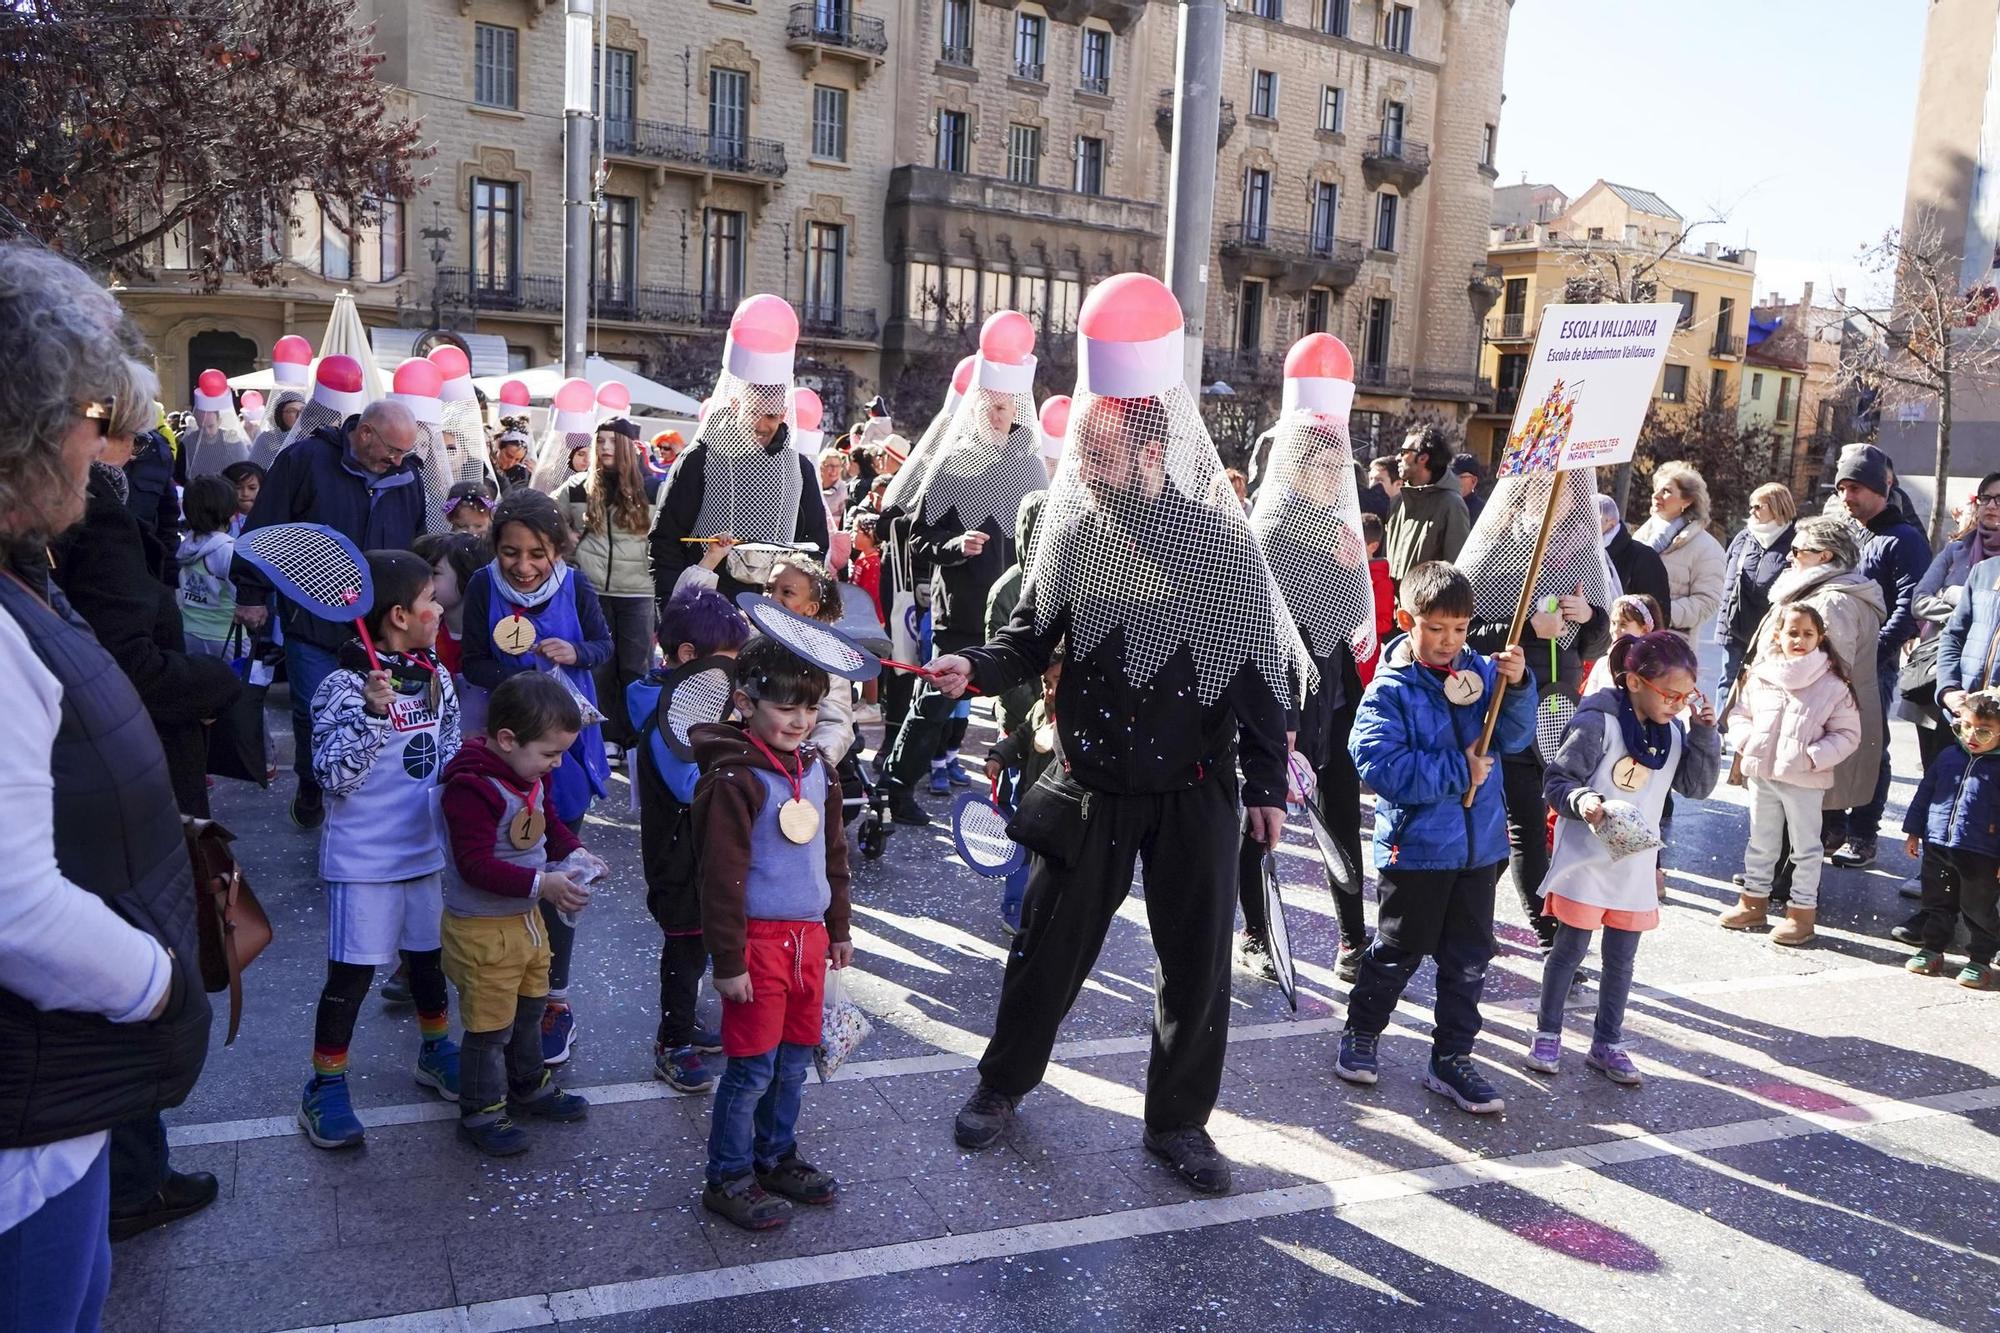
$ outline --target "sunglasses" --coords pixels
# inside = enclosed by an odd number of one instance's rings
[[[92,400],[76,405],[76,410],[81,417],[96,423],[99,438],[108,438],[110,425],[115,416],[116,399],[108,397],[103,399]]]
[[[1698,700],[1705,707],[1708,701],[1702,691],[1698,688],[1685,692],[1675,692],[1666,690],[1653,681],[1636,673],[1631,673],[1631,678],[1639,681],[1658,696],[1671,707],[1677,710],[1687,705],[1690,700]]]
[[[1986,743],[2000,738],[2000,726],[1990,723],[1977,723],[1971,719],[1959,716],[1953,722],[1954,731],[1965,740]]]

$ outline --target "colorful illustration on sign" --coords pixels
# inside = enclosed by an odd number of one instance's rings
[[[1532,409],[1524,425],[1510,436],[1505,454],[1496,473],[1496,478],[1542,474],[1557,470],[1564,446],[1570,435],[1578,394],[1558,378],[1543,401]]]

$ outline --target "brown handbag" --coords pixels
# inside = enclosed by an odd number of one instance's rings
[[[242,1008],[242,973],[273,940],[273,926],[231,852],[232,833],[215,821],[183,817],[184,834],[193,871],[199,960],[204,988],[211,993],[230,991],[230,1011],[226,1045],[232,1044],[239,1030]]]

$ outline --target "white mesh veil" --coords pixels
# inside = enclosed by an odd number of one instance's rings
[[[575,449],[594,447],[595,430],[564,430],[558,414],[551,413],[549,428],[538,447],[530,484],[537,490],[548,494],[558,490],[576,474],[571,471],[569,461]]]
[[[456,450],[446,447],[446,457],[452,482],[486,482],[490,471],[490,458],[480,405],[476,399],[447,400],[442,403],[443,419],[439,428],[441,436],[448,433],[456,438]]]
[[[1176,382],[1156,397],[1108,397],[1077,388],[1063,455],[1043,509],[1033,562],[1027,573],[1041,630],[1066,613],[1071,655],[1090,655],[1115,629],[1123,632],[1125,674],[1131,683],[1144,686],[1174,654],[1186,649],[1192,658],[1204,707],[1218,701],[1245,664],[1252,664],[1279,699],[1296,702],[1314,674],[1303,642],[1184,384]]]
[[[1347,645],[1358,663],[1374,653],[1376,614],[1348,431],[1332,417],[1306,408],[1287,412],[1276,425],[1250,521],[1286,603],[1315,657],[1324,660],[1340,645]]]
[[[194,414],[196,427],[192,441],[184,443],[187,460],[186,474],[190,478],[201,475],[220,474],[223,468],[249,458],[250,444],[233,404],[212,409],[197,409]],[[221,401],[228,404],[226,395]]]
[[[286,435],[280,451],[326,427],[340,425],[349,413],[314,398],[308,398],[293,427]]]
[[[267,470],[275,458],[289,440],[289,432],[280,427],[281,409],[288,402],[304,405],[307,396],[294,387],[280,386],[268,396],[263,428],[252,442],[248,459]]]
[[[883,511],[914,512],[914,499],[922,489],[937,454],[936,445],[952,424],[953,413],[941,408],[919,438],[900,468],[893,474],[883,496]]]
[[[714,396],[715,407],[701,424],[696,443],[703,445],[704,493],[695,525],[697,536],[729,535],[742,542],[789,542],[794,539],[802,485],[800,454],[788,445],[772,453],[757,438],[752,427],[761,410],[772,409],[783,414],[786,440],[796,428],[789,384],[750,384],[725,369],[720,372]]]
[[[970,532],[992,522],[1011,541],[1022,498],[1049,485],[1031,391],[1011,392],[974,385],[962,398],[955,413],[929,449],[929,462],[915,486],[908,489],[908,508],[927,524],[938,523],[955,512],[957,525]]]
[[[418,442],[412,452],[419,462],[425,501],[423,513],[423,533],[447,531],[450,525],[444,511],[444,502],[455,479],[442,441],[440,426],[418,419]]]

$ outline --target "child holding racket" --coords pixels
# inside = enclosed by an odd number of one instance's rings
[[[806,1161],[797,1149],[796,1126],[806,1075],[821,1034],[826,962],[839,969],[850,964],[848,871],[840,786],[832,768],[807,743],[829,676],[770,638],[762,638],[747,644],[736,662],[734,704],[744,722],[698,724],[690,733],[701,772],[692,822],[701,851],[699,878],[703,934],[714,959],[715,984],[724,1001],[721,1037],[728,1065],[716,1090],[702,1202],[705,1208],[748,1230],[764,1230],[784,1225],[794,1203],[829,1205],[838,1193],[834,1178]]]
[[[457,693],[432,651],[441,614],[433,595],[431,569],[414,553],[376,551],[366,555],[375,600],[363,623],[374,651],[350,640],[312,699],[312,771],[328,799],[318,865],[328,893],[329,963],[316,1015],[312,1076],[303,1094],[297,1120],[314,1146],[331,1149],[360,1145],[365,1129],[352,1109],[346,1078],[350,1038],[377,966],[404,960],[421,1032],[414,1079],[450,1101],[459,1098],[459,1049],[449,1038],[448,1000],[440,953],[444,857],[432,803],[442,769],[460,747]]]

